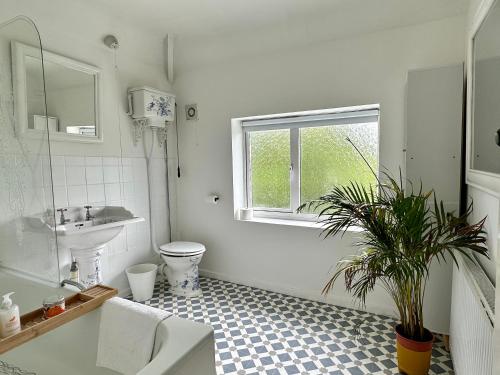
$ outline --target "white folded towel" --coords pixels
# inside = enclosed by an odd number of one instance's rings
[[[156,330],[160,322],[170,316],[169,312],[123,299],[117,296],[106,301],[101,308],[101,318],[99,331],[98,348],[96,366],[104,367],[127,375],[135,374],[147,365],[151,359],[154,345]]]

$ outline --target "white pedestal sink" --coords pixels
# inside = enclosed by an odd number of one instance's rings
[[[120,233],[126,225],[144,221],[143,217],[136,217],[129,211],[122,207],[110,206],[92,208],[91,213],[93,217],[89,220],[83,220],[86,211],[82,208],[69,208],[65,214],[66,219],[71,221],[62,224],[54,226],[45,222],[40,226],[42,219],[32,217],[26,218],[31,227],[39,230],[42,226],[45,230],[50,230],[56,233],[58,245],[60,249],[69,249],[72,255],[78,263],[80,276],[80,283],[87,287],[94,285],[102,281],[101,258],[106,244],[120,234]],[[56,220],[60,220],[58,216]]]

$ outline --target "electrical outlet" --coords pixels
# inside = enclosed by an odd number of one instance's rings
[[[187,120],[198,120],[198,115],[197,104],[187,104],[189,105],[185,105],[186,119]]]

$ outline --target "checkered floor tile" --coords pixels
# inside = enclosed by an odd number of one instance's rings
[[[395,323],[393,319],[386,317],[312,301],[209,278],[200,278],[203,294],[200,298],[173,297],[168,291],[168,284],[162,280],[156,284],[153,298],[147,304],[173,312],[177,316],[212,325],[215,335],[217,374],[265,374],[269,375],[292,374],[346,374],[350,375],[373,374],[398,374],[395,352],[393,327]],[[451,358],[439,340],[434,347],[430,374],[453,374]]]

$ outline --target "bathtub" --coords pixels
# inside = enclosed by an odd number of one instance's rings
[[[0,360],[27,371],[31,371],[39,375],[109,375],[118,373],[108,369],[96,367],[97,341],[101,309],[96,310],[1,355]],[[212,328],[202,324],[171,316],[159,325],[155,341],[154,356],[152,361],[137,374],[141,375],[216,375],[215,364],[214,341]],[[0,293],[10,290],[15,290],[19,298],[15,299],[20,306],[23,313],[29,311],[22,308],[33,304],[32,299],[39,300],[48,294],[60,293],[67,295],[75,292],[59,288],[53,288],[10,276],[0,274]],[[36,308],[32,305],[30,309]]]

